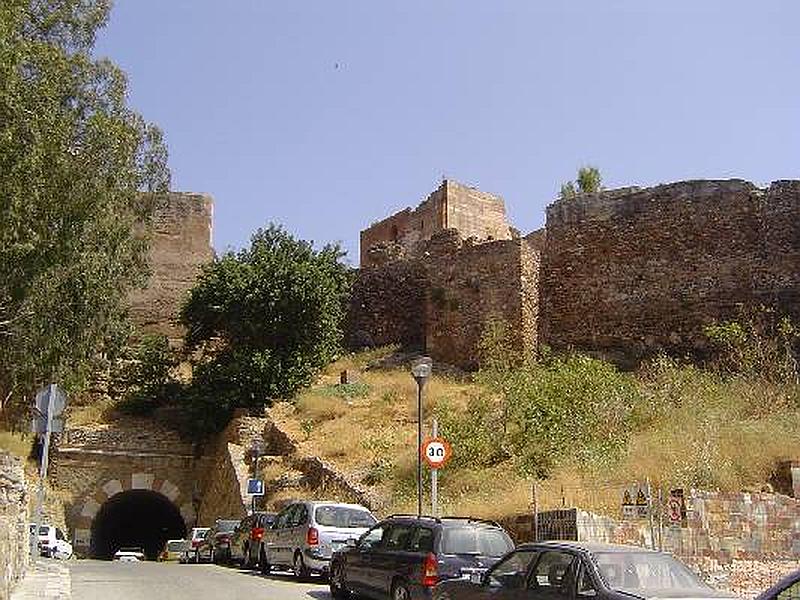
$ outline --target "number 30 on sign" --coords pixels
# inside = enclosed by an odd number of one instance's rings
[[[437,469],[442,468],[448,461],[453,453],[450,445],[447,441],[440,437],[425,440],[421,448],[422,457],[431,469]]]

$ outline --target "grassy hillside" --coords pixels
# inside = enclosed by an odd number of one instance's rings
[[[425,428],[429,432],[432,415],[439,415],[441,433],[453,442],[454,460],[441,474],[440,493],[444,512],[496,517],[530,509],[532,479],[538,475],[538,501],[541,507],[575,504],[614,514],[618,511],[618,487],[649,478],[654,485],[697,487],[728,490],[759,489],[767,483],[778,460],[800,457],[800,393],[797,385],[754,375],[727,375],[660,359],[636,373],[620,373],[609,364],[576,355],[504,375],[501,381],[485,373],[469,379],[435,375],[426,389]],[[272,415],[299,441],[303,452],[319,455],[385,497],[388,511],[413,510],[415,505],[416,385],[406,368],[365,368],[390,350],[348,356],[329,367],[318,383],[291,402],[274,405]],[[347,367],[361,370],[357,384],[338,385],[338,373]]]

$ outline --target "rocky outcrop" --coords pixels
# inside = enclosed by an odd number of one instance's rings
[[[24,573],[29,561],[28,532],[28,490],[22,461],[18,458],[0,451],[0,600],[9,599],[11,589]]]

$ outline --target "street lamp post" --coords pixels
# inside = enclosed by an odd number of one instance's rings
[[[263,441],[257,440],[252,443],[251,452],[253,456],[253,479],[258,479],[258,465],[259,457],[265,453]],[[252,503],[251,510],[253,514],[256,512],[256,495],[254,494],[251,501]]]
[[[422,459],[421,455],[422,449],[422,425],[423,421],[422,412],[422,406],[424,387],[426,382],[431,375],[432,367],[432,360],[428,357],[421,357],[413,362],[411,370],[413,376],[417,384],[418,389],[417,400],[418,415],[417,440],[417,468],[418,516],[422,516]]]

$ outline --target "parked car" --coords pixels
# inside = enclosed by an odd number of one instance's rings
[[[212,548],[211,557],[211,561],[217,563],[227,563],[231,562],[231,541],[233,533],[240,523],[238,520],[226,520],[218,519],[211,531],[211,544]]]
[[[174,539],[172,540],[167,540],[162,551],[159,555],[159,561],[173,561],[180,560],[188,547],[188,541],[184,539]]]
[[[298,579],[305,579],[312,573],[328,574],[332,554],[346,545],[348,539],[354,539],[359,537],[378,521],[368,509],[360,505],[329,502],[302,501],[290,504],[278,514],[272,527],[265,534],[266,555],[261,563],[262,572],[267,572],[274,567],[291,568]]]
[[[197,562],[198,555],[197,552],[197,548],[210,528],[206,527],[194,527],[191,531],[188,537],[188,543],[182,556],[180,562],[184,563],[193,562]]]
[[[784,577],[776,584],[758,596],[755,600],[796,600],[800,599],[800,569]]]
[[[136,547],[131,547],[129,548],[121,548],[116,551],[113,557],[113,560],[123,562],[138,562],[147,560],[145,554],[142,548]]]
[[[213,550],[214,528],[207,528],[202,536],[195,545],[194,549],[194,553],[190,560],[195,563],[209,563],[213,561]]]
[[[433,600],[485,600],[527,599],[570,600],[585,598],[595,600],[618,600],[686,598],[698,599],[735,598],[731,595],[716,591],[704,583],[682,563],[668,554],[630,546],[559,541],[521,545],[502,559],[482,576],[473,576],[471,581],[446,581],[437,586],[433,593]]]
[[[60,559],[70,559],[73,555],[73,547],[60,528],[50,525],[40,525],[38,535],[38,546],[40,554],[43,556]],[[36,524],[29,524],[30,535],[35,536]]]
[[[259,512],[246,516],[240,523],[238,529],[233,532],[230,543],[232,560],[239,562],[244,568],[254,568],[259,566],[261,558],[265,556],[265,551],[263,543],[265,533],[274,523],[276,515],[273,513]]]
[[[503,528],[494,522],[468,518],[439,518],[398,515],[382,521],[365,533],[358,541],[349,540],[345,549],[335,553],[331,563],[330,588],[333,598],[347,598],[353,593],[379,599],[405,600],[431,597],[432,588],[442,580],[480,575],[514,547],[512,540]]]

